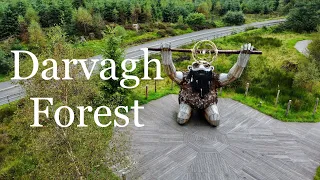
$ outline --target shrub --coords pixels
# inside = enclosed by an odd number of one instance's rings
[[[187,24],[179,24],[175,26],[175,29],[187,30],[189,27]]]
[[[319,27],[319,32],[316,34],[318,35],[314,37],[308,48],[310,53],[311,57],[315,59],[315,61],[317,64],[318,68],[320,68],[320,50],[319,52],[320,46],[320,29]]]
[[[206,18],[204,14],[200,13],[193,13],[189,14],[185,20],[185,21],[190,27],[198,29],[203,27],[204,26],[206,22]]]
[[[308,32],[315,31],[317,27],[318,24],[320,24],[320,12],[319,14],[318,10],[320,7],[319,3],[314,2],[316,1],[312,1],[307,3],[306,2],[297,4],[296,8],[295,8],[291,10],[287,19],[286,23],[285,23],[287,28],[296,32],[304,32],[304,31]]]
[[[170,27],[166,29],[165,32],[167,35],[171,36],[175,36],[176,34],[176,33],[173,28]]]
[[[4,38],[8,38],[10,36],[15,35],[19,33],[19,28],[16,27],[19,27],[18,18],[18,14],[13,6],[9,5],[4,12],[1,18],[0,19],[0,39]]]
[[[228,11],[226,15],[224,16],[222,20],[227,24],[232,25],[239,25],[244,24],[245,20],[244,14],[240,11],[236,12],[232,11]]]
[[[252,30],[257,29],[257,28],[253,26],[249,26],[245,28],[245,31],[249,31]]]
[[[166,24],[159,22],[155,24],[158,29],[166,29],[167,28]]]
[[[10,103],[12,104],[8,104],[0,106],[0,123],[3,123],[8,120],[11,120],[12,117],[17,108],[17,104],[15,103]]]
[[[7,74],[12,68],[12,59],[8,57],[8,56],[5,52],[0,49],[0,74]]]
[[[157,35],[159,35],[161,37],[165,37],[166,35],[166,34],[165,30],[159,30],[158,32],[157,30]]]

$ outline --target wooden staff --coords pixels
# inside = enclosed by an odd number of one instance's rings
[[[218,50],[218,54],[239,54],[242,52],[239,50]],[[172,51],[173,52],[191,52],[194,50],[190,49],[182,49],[174,48],[170,48],[168,49]],[[197,50],[198,53],[201,53],[203,51],[209,52],[210,51],[211,53],[215,53],[215,51],[211,49],[212,50],[204,49],[202,50]],[[148,48],[148,50],[153,51],[160,51],[163,49],[161,48]],[[250,54],[262,54],[262,51],[250,51],[249,55]]]

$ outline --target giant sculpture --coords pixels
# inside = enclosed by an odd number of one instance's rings
[[[250,44],[245,44],[241,47],[237,61],[229,71],[228,73],[221,73],[219,74],[214,72],[214,67],[206,59],[196,58],[197,54],[205,54],[206,52],[215,53],[214,59],[219,51],[216,47],[215,44],[209,41],[209,45],[211,44],[212,50],[204,49],[202,50],[197,48],[198,42],[192,50],[193,56],[195,61],[188,68],[186,72],[176,71],[172,58],[172,50],[168,45],[162,46],[161,50],[162,62],[165,68],[165,71],[170,78],[180,86],[179,101],[179,109],[177,117],[177,121],[180,125],[187,123],[191,116],[193,109],[203,110],[206,118],[209,123],[214,126],[218,126],[220,122],[220,118],[217,103],[218,103],[217,92],[218,88],[225,86],[240,77],[249,60],[249,59],[254,47]],[[254,52],[254,54],[259,54],[259,52]],[[204,42],[208,44],[208,41]]]

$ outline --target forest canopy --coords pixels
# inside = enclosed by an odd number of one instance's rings
[[[56,1],[50,0],[16,0],[11,2],[5,1],[0,2],[0,32],[0,39],[6,38],[10,36],[20,34],[27,30],[24,29],[29,26],[32,21],[37,22],[43,28],[51,27],[57,25],[63,26],[68,33],[74,35],[86,35],[91,32],[99,33],[104,26],[101,26],[101,23],[115,23],[124,25],[130,23],[147,23],[161,21],[165,22],[176,23],[181,15],[184,19],[193,13],[202,13],[208,20],[213,19],[217,16],[223,16],[229,11],[242,11],[245,13],[261,13],[266,14],[274,12],[280,8],[284,9],[291,1],[268,0],[266,1],[260,0],[256,1],[250,0],[198,0],[194,1],[186,0],[176,0],[172,1],[166,0],[159,0],[155,1],[147,0],[136,0],[132,1],[128,0],[95,0],[91,1],[85,0],[60,0]]]

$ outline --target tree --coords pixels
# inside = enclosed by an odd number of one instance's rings
[[[8,36],[17,35],[19,32],[18,14],[17,12],[16,12],[14,7],[13,6],[9,4],[9,5],[5,11],[2,18],[1,17],[0,26],[0,39],[10,37]]]
[[[84,0],[73,0],[72,4],[74,8],[75,7],[77,9],[80,7],[84,7]]]
[[[143,8],[142,9],[141,15],[139,17],[139,22],[143,23],[147,22],[151,22],[152,18],[152,9],[150,4],[145,4]]]
[[[38,22],[32,20],[28,28],[29,40],[30,45],[35,48],[39,50],[39,49],[44,47],[46,42],[45,43],[45,38],[46,38]]]
[[[117,9],[115,7],[112,12],[112,22],[113,22],[117,23],[119,18],[119,13]]]
[[[90,29],[93,24],[93,20],[92,15],[87,11],[88,10],[82,7],[81,7],[74,13],[74,17],[75,23],[77,28],[81,33],[86,34],[90,31]]]
[[[26,6],[24,2],[20,1],[18,1],[16,5],[15,9],[18,14],[19,15],[24,16],[26,12]]]
[[[10,152],[3,158],[4,166],[1,170],[1,178],[8,179],[32,179],[36,177],[40,179],[45,179],[48,177],[55,179],[114,179],[115,177],[110,170],[112,166],[118,165],[127,166],[129,162],[127,158],[125,142],[123,138],[113,138],[113,127],[103,128],[97,128],[95,122],[91,113],[84,113],[85,124],[89,126],[81,128],[77,127],[78,123],[75,122],[67,128],[63,128],[55,124],[54,113],[59,106],[68,106],[74,110],[80,105],[91,106],[95,108],[102,105],[95,103],[103,101],[103,105],[110,107],[111,109],[115,108],[110,101],[104,100],[98,85],[101,81],[95,77],[88,81],[82,73],[80,66],[70,66],[70,76],[75,78],[69,81],[43,80],[40,75],[41,71],[34,77],[27,81],[21,82],[26,92],[26,98],[19,103],[19,107],[14,118],[8,126],[14,127],[5,132],[12,138],[12,143],[18,145],[10,149]],[[57,60],[58,66],[58,77],[64,77],[64,67],[62,59],[67,57],[71,59],[74,58],[74,51],[71,44],[68,43],[66,34],[59,25],[48,29],[48,47],[41,53],[46,55],[38,60],[48,57]],[[34,128],[30,127],[34,114],[33,110],[34,104],[29,97],[48,97],[53,98],[54,103],[51,107],[46,101],[40,101],[40,108],[44,108],[48,105],[49,117],[44,116],[40,117],[40,124],[44,126],[41,128]],[[62,124],[69,123],[69,111],[61,110],[59,116]],[[114,117],[100,119],[102,123],[113,121]],[[81,116],[78,111],[75,111],[75,118]],[[10,163],[13,160],[18,163]]]
[[[163,20],[162,19],[161,3],[160,0],[158,0],[156,4],[151,4],[152,17],[153,21]]]
[[[142,12],[141,7],[139,4],[135,4],[132,8],[131,10],[132,22],[133,23],[138,23],[139,17],[141,13]]]
[[[316,35],[312,40],[312,41],[308,47],[310,54],[310,56],[314,59],[316,64],[317,64],[317,65],[320,70],[320,50],[319,52],[320,46],[320,27],[318,27],[317,37]]]
[[[104,30],[105,26],[105,22],[104,22],[102,17],[100,13],[97,13],[93,15],[93,28],[95,33],[99,39],[102,38],[102,31]]]
[[[294,81],[295,86],[300,87],[306,88],[307,89],[311,92],[313,91],[313,87],[320,81],[320,69],[318,68],[316,63],[315,60],[310,60],[309,62],[303,63],[299,65],[299,71],[295,74]]]
[[[210,10],[211,5],[210,7],[206,2],[202,2],[197,8],[197,12],[204,14],[206,18],[209,18],[211,9]]]
[[[121,79],[122,81],[122,76],[121,72],[122,72],[121,64],[124,59],[124,51],[122,47],[121,48],[122,40],[122,34],[125,33],[122,28],[118,28],[118,26],[115,28],[108,27],[105,38],[105,50],[102,56],[106,59],[110,59],[114,60],[116,68],[116,71],[115,76],[119,78],[120,79],[114,80],[115,79],[110,79],[103,84],[102,89],[104,93],[105,91],[104,95],[106,99],[112,99],[112,102],[116,104],[121,103],[121,102],[125,104],[128,100],[127,95],[130,92],[126,89],[121,87],[120,84]],[[105,72],[108,74],[104,75],[107,77],[111,75],[110,72]],[[105,65],[108,68],[111,64],[109,63]]]
[[[67,1],[63,0],[61,1],[60,1],[56,4],[50,1],[50,2],[48,5],[41,3],[38,8],[39,14],[38,12],[40,19],[40,23],[43,28],[50,27],[58,25],[66,24],[68,25],[71,23],[72,19],[72,6],[70,2],[71,1]]]
[[[162,11],[163,21],[166,22],[170,22],[174,23],[177,22],[179,14],[178,8],[177,8],[175,4],[170,1],[167,6],[163,7]]]
[[[192,13],[190,14],[189,14],[185,20],[185,21],[189,26],[194,28],[197,29],[201,28],[205,25],[206,21],[206,18],[204,14],[200,13]]]
[[[239,11],[239,12],[228,11],[226,15],[224,16],[222,20],[227,24],[234,25],[240,25],[244,23],[245,21],[244,15],[243,13]]]
[[[319,11],[320,7],[320,3],[317,2],[317,0],[312,0],[314,1],[298,3],[295,8],[291,10],[289,14],[286,22],[285,25],[286,28],[292,30],[296,32],[304,32],[304,31],[308,32],[315,31],[317,27],[320,23],[320,13]]]
[[[27,31],[28,25],[26,21],[25,18],[22,18],[24,17],[19,15],[18,19],[19,25],[19,39],[24,42],[28,41],[28,29]]]
[[[119,15],[119,20],[117,20],[123,24],[127,23],[131,18],[131,14],[130,3],[127,3],[127,1],[118,1],[117,4],[117,8]]]
[[[111,1],[108,1],[104,3],[104,5],[102,13],[103,19],[109,22],[111,22],[114,20],[112,19],[113,15],[112,12],[114,8],[114,4],[112,3],[109,2]]]
[[[226,0],[222,2],[221,7],[221,11],[219,13],[220,15],[224,15],[225,14],[229,11],[240,11],[241,7],[240,5],[240,1],[238,0]]]
[[[48,4],[50,5],[41,5],[39,12],[40,22],[41,26],[45,28],[47,27],[51,27],[56,25],[60,25],[61,21],[60,16],[61,18],[61,12],[57,6],[51,3]]]
[[[31,7],[30,7],[26,10],[25,19],[27,23],[31,23],[33,21],[39,22],[39,18],[40,19],[37,12]]]
[[[9,57],[1,48],[0,50],[0,74],[4,75],[5,74],[6,74],[12,70],[12,59],[10,58]]]

